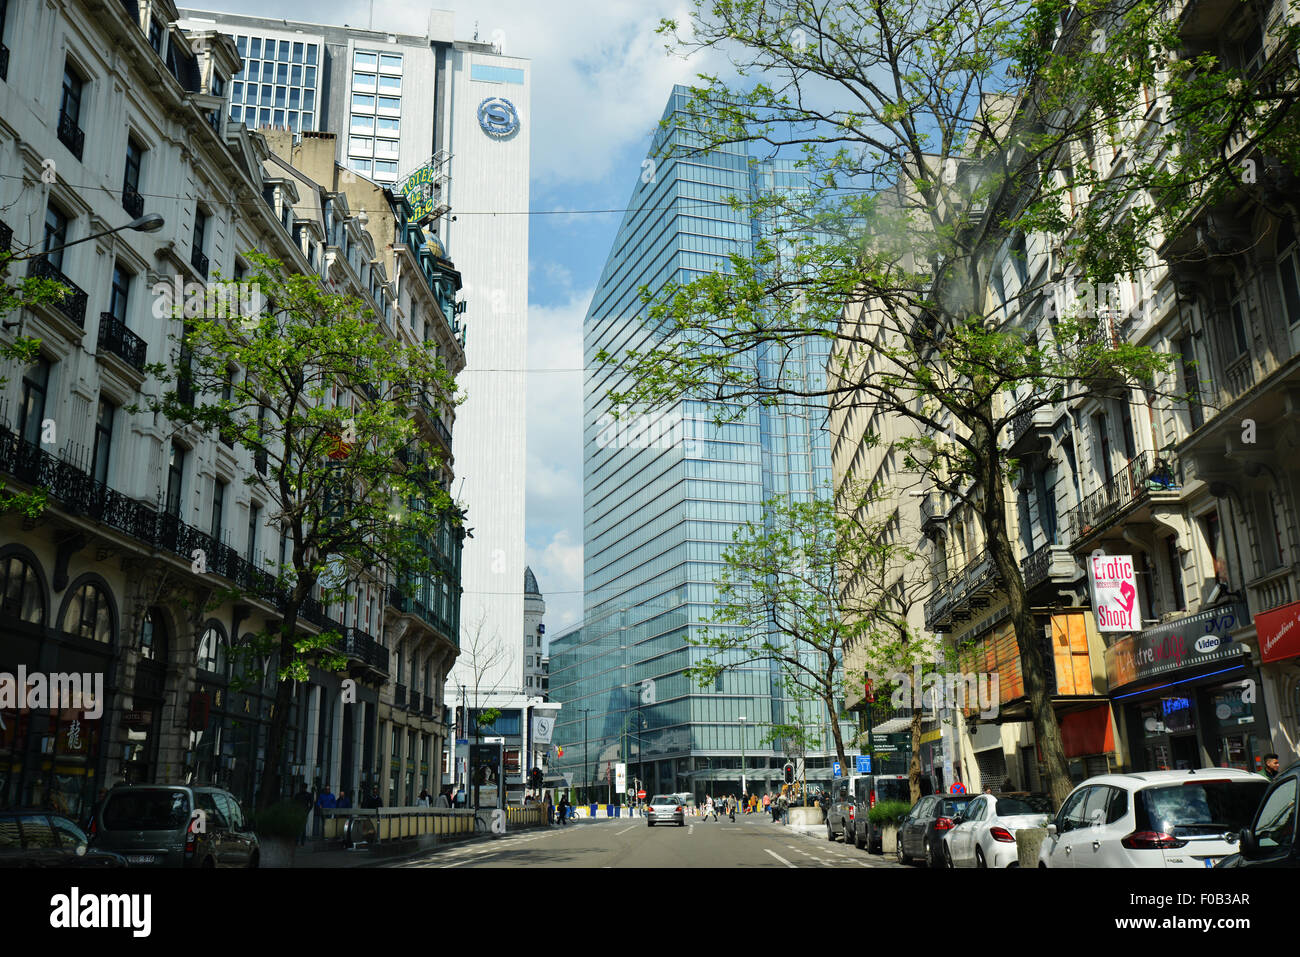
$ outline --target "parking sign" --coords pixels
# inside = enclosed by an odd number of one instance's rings
[[[842,776],[842,768],[840,762],[833,762],[833,776],[838,778]]]

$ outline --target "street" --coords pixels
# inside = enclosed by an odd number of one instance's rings
[[[872,855],[841,843],[829,843],[820,832],[805,836],[773,823],[765,814],[740,817],[733,823],[723,818],[716,822],[689,821],[686,827],[664,826],[647,827],[643,818],[617,818],[575,822],[567,826],[524,830],[493,840],[446,846],[417,859],[390,865],[403,868],[532,866],[598,868],[633,867],[766,867],[785,868],[798,867],[899,868],[891,856]]]

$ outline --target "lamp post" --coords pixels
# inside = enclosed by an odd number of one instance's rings
[[[740,798],[743,803],[747,794],[746,787],[745,764],[746,763],[745,740],[745,728],[746,716],[739,716],[740,728],[740,738],[742,758],[741,769],[741,791]]]
[[[139,232],[157,232],[165,226],[165,220],[160,214],[151,213],[139,217],[122,226],[98,232],[63,244],[55,247],[12,257],[12,261],[20,261],[61,251],[71,246],[99,238],[128,229]]]
[[[590,769],[589,752],[587,728],[587,720],[591,709],[580,709],[584,715],[584,783],[583,787],[584,795],[584,800],[589,803],[590,775]]]

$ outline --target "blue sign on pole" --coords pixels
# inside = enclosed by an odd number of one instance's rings
[[[842,768],[840,762],[833,762],[833,776],[838,778],[842,776]]]
[[[856,758],[856,772],[860,774],[871,774],[871,756],[859,755]]]

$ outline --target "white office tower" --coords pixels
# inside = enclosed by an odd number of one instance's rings
[[[518,627],[525,611],[519,585],[524,576],[525,375],[527,327],[530,63],[486,42],[455,40],[452,12],[431,10],[424,35],[182,9],[179,16],[194,29],[215,29],[233,36],[244,65],[228,90],[230,118],[254,128],[277,127],[310,136],[315,130],[337,134],[338,161],[358,174],[399,190],[414,173],[429,184],[430,224],[462,276],[460,321],[466,329],[467,366],[458,381],[468,400],[457,410],[453,446],[458,484],[451,491],[468,509],[469,537],[462,552],[461,655],[447,688],[472,683],[464,672],[468,644],[501,645],[489,674],[476,676],[482,685],[523,691],[525,660]]]

